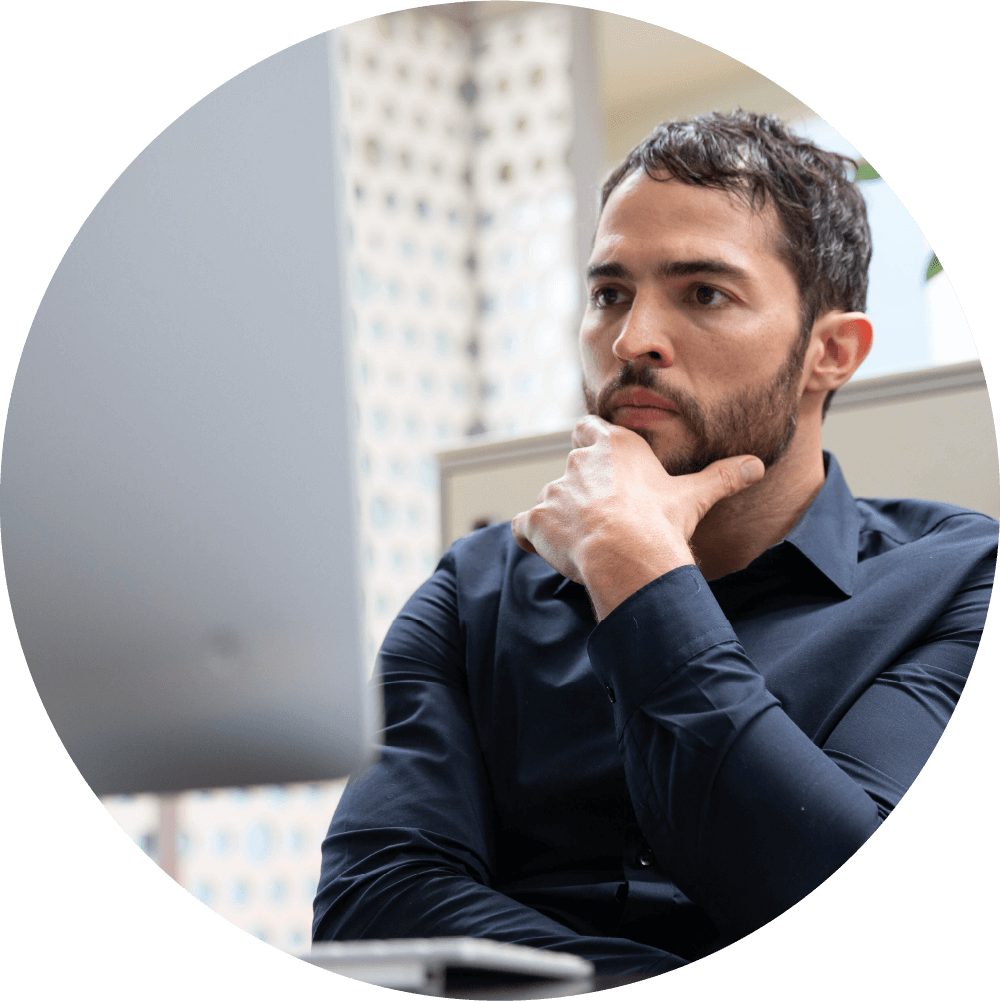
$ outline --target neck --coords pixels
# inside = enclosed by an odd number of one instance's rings
[[[782,540],[795,525],[823,486],[825,474],[819,425],[811,430],[800,426],[787,450],[758,483],[716,504],[699,524],[691,540],[691,546],[705,579],[712,580],[744,568],[768,548]]]

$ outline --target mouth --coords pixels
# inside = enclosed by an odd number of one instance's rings
[[[651,408],[676,412],[678,408],[669,400],[647,389],[641,388],[628,388],[613,395],[611,402],[611,410],[621,407],[642,408]]]
[[[609,402],[608,409],[612,423],[629,428],[648,428],[677,417],[678,409],[672,402],[646,389],[632,388],[617,392]]]

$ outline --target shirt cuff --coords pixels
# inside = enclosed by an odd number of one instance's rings
[[[614,705],[616,728],[619,734],[636,708],[678,668],[705,650],[724,642],[739,643],[736,635],[699,570],[694,565],[683,565],[654,580],[630,596],[595,627],[588,641],[588,650],[591,666]]]

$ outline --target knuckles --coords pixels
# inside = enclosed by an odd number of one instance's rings
[[[588,415],[577,421],[572,434],[571,441],[574,448],[581,448],[595,443],[602,435],[606,435],[611,425],[595,415]]]

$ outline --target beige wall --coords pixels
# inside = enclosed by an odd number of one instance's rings
[[[647,23],[613,14],[592,11],[592,32],[598,89],[604,109],[604,169],[613,167],[660,122],[676,117],[685,117],[714,110],[730,111],[737,107],[763,113],[773,113],[793,122],[812,116],[811,110],[782,88],[733,58],[687,37]]]
[[[570,449],[568,432],[564,435],[565,444],[560,446],[554,455],[493,465],[481,465],[471,469],[458,471],[443,479],[442,509],[447,511],[444,530],[444,548],[469,531],[478,519],[487,519],[492,523],[510,520],[514,515],[533,506],[542,487],[547,483],[560,477],[565,470],[566,455]]]
[[[831,412],[824,427],[824,447],[836,455],[854,496],[883,497],[910,497],[945,501],[1000,517],[1000,471],[998,467],[996,438],[988,394],[985,386],[935,396]]]

